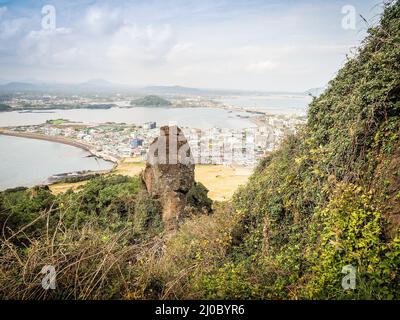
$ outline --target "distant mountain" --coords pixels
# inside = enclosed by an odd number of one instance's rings
[[[69,92],[74,93],[97,92],[101,93],[106,91],[107,92],[116,92],[126,87],[120,85],[114,84],[105,80],[99,79],[94,79],[78,84],[53,83],[37,82],[11,82],[4,84],[0,84],[0,92]]]
[[[224,89],[220,89],[196,88],[180,86],[148,86],[141,89],[143,91],[149,94],[172,95],[180,95],[178,94],[187,95],[204,95],[221,96],[232,95],[236,96],[245,95],[307,95],[308,93],[301,92],[281,91],[268,91],[246,90]]]
[[[315,88],[311,89],[306,92],[284,92],[262,91],[239,90],[227,89],[213,89],[188,87],[176,85],[172,86],[143,86],[143,87],[124,84],[116,84],[103,79],[92,79],[85,82],[75,84],[61,83],[47,83],[36,80],[4,83],[0,83],[0,92],[39,92],[73,93],[77,94],[82,93],[109,94],[114,93],[125,93],[137,95],[160,95],[165,96],[182,95],[227,96],[254,95],[273,95],[277,94],[302,95],[306,95],[310,94],[314,96],[319,96],[325,88]]]
[[[104,87],[108,88],[112,87],[116,87],[117,85],[114,84],[103,79],[92,79],[77,85],[80,87],[84,87],[93,88],[97,87],[98,88]]]
[[[177,86],[148,86],[143,88],[143,89],[146,93],[159,94],[203,94],[208,91],[206,90],[200,89],[187,87],[179,86],[175,85]]]
[[[151,86],[141,87],[130,85],[117,84],[101,79],[92,79],[85,82],[77,84],[48,83],[34,82],[12,82],[0,84],[0,92],[10,92],[23,91],[30,92],[34,91],[41,92],[63,92],[84,93],[88,92],[95,93],[102,93],[106,92],[109,93],[122,92],[140,95],[201,95],[212,94],[216,95],[221,94],[228,93],[228,91],[223,92],[219,90],[200,89],[180,86]],[[230,95],[234,93],[233,91],[229,91]]]
[[[25,82],[9,82],[11,83],[4,84],[0,86],[0,91],[33,91],[38,88],[34,84]]]

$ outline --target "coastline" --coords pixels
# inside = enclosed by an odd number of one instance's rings
[[[213,200],[224,201],[230,199],[238,187],[247,183],[248,177],[252,174],[253,168],[216,165],[196,165],[195,173],[196,177],[196,181],[203,183],[210,191],[209,195]],[[41,185],[47,185],[54,194],[63,193],[70,189],[75,190],[86,183],[86,181],[80,181],[79,178],[92,175],[106,175],[111,173],[129,176],[137,176],[143,169],[146,163],[136,158],[128,158],[118,159],[118,161],[110,161],[114,163],[113,168],[108,170],[72,172],[66,173],[55,174],[47,178]],[[93,154],[93,147],[87,144],[78,142],[68,138],[48,136],[40,134],[21,132],[16,132],[0,129],[0,135],[42,140],[53,142],[61,143],[80,148]],[[76,182],[65,180],[65,178],[74,178],[78,178]]]
[[[91,145],[71,139],[63,137],[50,136],[42,134],[34,133],[23,132],[19,132],[8,130],[0,129],[0,135],[11,136],[31,139],[42,140],[52,142],[60,143],[68,145],[82,149],[90,153],[91,155],[113,163],[114,163],[113,170],[117,166],[120,161],[118,157],[105,154],[101,152],[95,151]]]

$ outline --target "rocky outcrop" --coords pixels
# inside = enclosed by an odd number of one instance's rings
[[[171,127],[165,126],[160,128],[160,136],[153,141],[150,147],[147,161],[145,169],[142,175],[142,178],[148,193],[153,198],[159,199],[162,207],[162,219],[166,229],[174,229],[183,213],[186,203],[186,195],[194,184],[194,164],[189,145],[180,128],[173,126]]]

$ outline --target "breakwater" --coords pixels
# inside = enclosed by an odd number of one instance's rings
[[[33,139],[42,140],[60,143],[80,148],[99,158],[118,164],[120,160],[120,158],[116,156],[107,154],[103,153],[105,152],[96,151],[93,146],[85,143],[63,137],[56,136],[52,136],[36,133],[26,132],[22,132],[7,130],[0,130],[0,135],[12,136],[17,137]]]

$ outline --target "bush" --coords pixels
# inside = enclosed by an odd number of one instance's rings
[[[400,2],[396,1],[387,5],[380,25],[369,30],[369,35],[355,58],[348,61],[321,96],[313,100],[309,107],[307,124],[294,135],[286,137],[276,151],[261,161],[247,185],[236,192],[233,199],[233,206],[239,221],[232,229],[232,245],[222,262],[222,268],[204,277],[204,284],[208,297],[222,298],[226,297],[261,298],[308,298],[331,299],[354,298],[384,299],[399,298],[398,273],[400,262],[398,207],[399,177],[397,173],[399,164],[400,128],[399,114],[400,48],[396,45],[400,36]],[[340,283],[343,276],[340,269],[346,264],[354,264],[359,270],[359,288],[354,291],[344,291]]]
[[[12,236],[23,231],[17,230],[7,239],[3,239],[0,243],[0,267],[1,271],[0,284],[0,298],[13,299],[107,299],[120,298],[126,291],[132,269],[129,263],[137,250],[136,246],[128,245],[131,234],[130,228],[114,232],[107,231],[97,225],[96,220],[90,221],[79,227],[66,226],[62,218],[58,222],[58,227],[53,230],[45,228],[43,233],[35,238],[29,238],[29,245],[25,248],[17,246],[10,241]],[[41,272],[42,268],[47,265],[54,266],[56,273],[56,290],[44,290],[41,285],[44,276]],[[52,213],[48,212],[43,218],[48,221]]]
[[[189,191],[186,196],[186,200],[187,206],[194,208],[199,211],[202,212],[207,213],[211,213],[212,211],[212,200],[207,196],[208,192],[208,190],[203,184],[199,182],[195,182],[195,183]]]
[[[400,264],[400,237],[389,241],[385,239],[384,230],[385,223],[380,211],[374,202],[372,192],[368,192],[362,188],[352,185],[339,185],[327,207],[319,211],[314,215],[310,233],[311,237],[310,242],[317,245],[307,247],[307,258],[312,266],[305,276],[308,280],[306,288],[307,298],[335,298],[382,299],[400,298],[400,276],[397,271]],[[344,275],[340,272],[345,265],[353,265],[357,270],[358,280],[357,290],[344,292],[341,287],[341,280]]]
[[[92,179],[77,191],[55,196],[51,194],[48,187],[37,187],[30,189],[0,193],[0,218],[1,226],[5,231],[0,240],[0,297],[10,299],[109,299],[124,296],[132,270],[131,260],[140,251],[137,246],[132,244],[134,237],[133,223],[139,179],[120,176],[103,176]],[[40,273],[44,265],[53,265],[57,273],[57,290],[43,290],[40,280],[45,276]]]
[[[163,229],[163,225],[161,217],[161,206],[159,201],[150,197],[146,190],[142,190],[138,194],[135,205],[135,212],[133,220],[133,226],[135,234],[139,237],[150,237],[155,235],[161,233]]]

